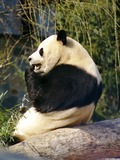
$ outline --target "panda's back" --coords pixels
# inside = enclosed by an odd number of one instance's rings
[[[101,82],[101,76],[95,63],[85,48],[79,43],[75,40],[69,37],[67,37],[67,43],[68,51],[67,51],[70,55],[70,57],[68,61],[67,60],[66,64],[73,65],[74,65],[79,68],[84,70],[85,71],[89,74],[97,78],[98,84]]]

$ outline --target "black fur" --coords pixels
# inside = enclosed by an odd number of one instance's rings
[[[58,66],[57,66],[53,69],[47,74],[43,76],[37,73],[34,73],[31,69],[27,69],[25,74],[25,78],[29,95],[30,99],[37,110],[43,113],[47,113],[48,112],[62,110],[78,106],[79,107],[81,107],[90,104],[92,101],[96,104],[98,100],[101,95],[101,84],[98,88],[97,83],[97,79],[84,71],[84,70],[78,68],[74,66],[68,65],[60,65]]]
[[[66,32],[64,30],[60,30],[57,35],[57,39],[58,41],[62,41],[63,45],[66,45],[67,43]]]

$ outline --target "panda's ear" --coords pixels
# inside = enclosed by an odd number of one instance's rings
[[[57,41],[62,41],[63,45],[66,45],[67,44],[67,40],[66,33],[64,30],[60,30],[57,35]]]

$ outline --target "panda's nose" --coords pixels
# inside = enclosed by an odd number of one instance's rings
[[[28,58],[29,63],[32,59],[31,57],[28,57]]]

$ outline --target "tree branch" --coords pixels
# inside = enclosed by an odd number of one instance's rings
[[[77,159],[84,160],[88,159],[90,160],[94,160],[103,158],[116,157],[120,156],[120,117],[119,119],[102,121],[81,126],[70,128],[63,128],[52,131],[39,136],[34,136],[30,138],[23,142],[22,142],[10,147],[9,150],[16,153],[22,153],[30,156],[36,158],[34,157],[41,159],[43,156],[43,160],[45,158],[55,160],[63,160],[61,159],[70,160],[79,160]]]

